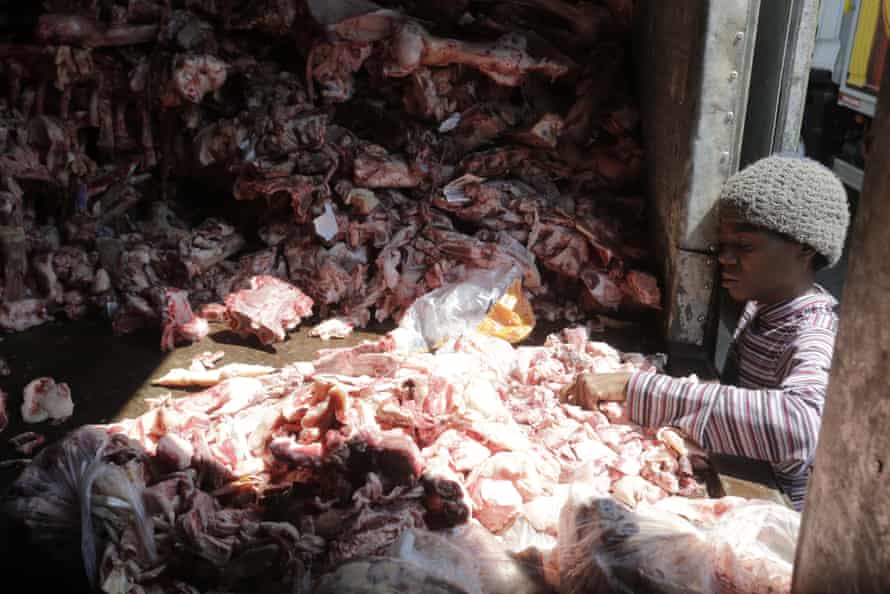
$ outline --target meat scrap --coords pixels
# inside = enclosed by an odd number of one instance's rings
[[[10,438],[9,442],[16,450],[18,452],[26,456],[30,456],[40,447],[46,442],[46,437],[35,432],[25,432]]]
[[[311,315],[313,300],[291,284],[270,276],[255,276],[250,279],[250,288],[231,294],[226,299],[227,316],[231,329],[241,336],[255,334],[264,345],[283,341],[287,331],[296,327],[304,317]]]
[[[205,369],[210,369],[216,366],[217,363],[225,357],[224,351],[216,351],[214,352],[206,351],[193,357],[190,367],[190,369],[200,370]]]
[[[505,541],[553,549],[559,510],[577,488],[636,509],[693,491],[698,482],[684,463],[677,432],[662,428],[641,428],[628,423],[619,410],[588,411],[559,402],[559,393],[580,371],[609,372],[640,369],[649,364],[645,356],[622,353],[603,343],[591,342],[583,326],[549,337],[545,346],[515,348],[500,339],[472,334],[447,343],[435,354],[398,355],[392,336],[350,348],[325,350],[313,361],[302,361],[277,369],[235,363],[209,368],[199,359],[191,369],[175,370],[157,383],[208,386],[198,393],[149,401],[149,410],[140,416],[89,429],[105,436],[108,461],[131,463],[127,475],[145,503],[158,556],[154,560],[139,547],[127,545],[134,531],[110,543],[97,570],[100,580],[141,578],[147,585],[192,579],[174,559],[194,555],[208,562],[203,578],[211,586],[238,583],[246,590],[259,576],[249,559],[264,558],[264,579],[290,581],[295,573],[310,582],[337,565],[360,556],[387,554],[407,531],[448,528],[470,522]],[[126,443],[127,456],[115,454]],[[280,565],[281,554],[292,561]],[[76,433],[65,440],[84,439]],[[28,500],[26,491],[15,502]]]
[[[231,363],[218,368],[206,369],[188,369],[176,368],[171,370],[163,376],[152,381],[153,385],[172,387],[204,386],[208,387],[215,385],[227,379],[238,377],[258,377],[270,374],[276,371],[274,367],[236,363]]]
[[[309,336],[318,337],[325,341],[334,338],[345,338],[351,334],[353,330],[353,325],[347,321],[340,318],[332,318],[317,325],[310,330]]]
[[[0,303],[0,329],[9,332],[20,332],[42,324],[53,319],[44,300],[30,298],[17,301],[9,301]]]
[[[56,383],[51,377],[42,377],[31,381],[24,389],[23,394],[24,399],[21,409],[22,419],[28,423],[38,423],[50,419],[56,423],[60,423],[68,419],[73,413],[74,406],[69,386],[64,383]]]
[[[568,66],[546,59],[535,60],[526,52],[527,43],[524,37],[518,34],[505,35],[490,46],[434,37],[416,22],[408,22],[401,26],[391,42],[392,60],[383,68],[387,76],[407,76],[422,66],[443,66],[455,63],[473,66],[501,85],[518,86],[527,72],[540,72],[553,80],[568,72]]]
[[[612,587],[663,591],[681,583],[690,591],[765,592],[790,592],[794,549],[798,536],[800,515],[780,504],[731,497],[699,503],[683,498],[666,499],[646,508],[630,511],[608,499],[580,495],[563,508],[560,538],[560,587],[571,593],[597,590],[606,579]],[[750,531],[753,522],[758,528]]]
[[[538,318],[575,322],[593,314],[644,320],[660,307],[661,294],[646,252],[641,128],[623,43],[632,2],[574,4],[550,0],[516,4],[458,2],[436,11],[416,1],[382,8],[368,2],[329,3],[264,0],[255,4],[190,0],[171,7],[157,0],[45,3],[30,39],[0,46],[7,99],[0,113],[0,266],[3,272],[0,329],[21,332],[56,318],[107,317],[116,333],[160,326],[165,351],[202,337],[208,321],[230,321],[221,302],[248,287],[251,276],[272,276],[291,283],[312,298],[322,318],[341,318],[356,327],[399,317],[421,295],[507,258],[519,263]],[[257,42],[257,34],[296,49],[293,61]],[[577,88],[574,102],[563,101],[565,83]],[[280,330],[259,332],[280,341]],[[231,199],[248,201],[235,210]]]
[[[209,327],[206,320],[193,314],[188,299],[188,295],[185,291],[166,288],[164,292],[165,303],[162,316],[163,325],[161,343],[161,349],[165,351],[173,350],[178,343],[186,342],[188,343],[200,341],[209,333]]]

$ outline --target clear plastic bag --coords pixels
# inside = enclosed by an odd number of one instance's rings
[[[102,429],[87,426],[73,432],[40,452],[12,485],[4,502],[7,513],[25,523],[31,530],[32,537],[52,550],[64,544],[78,542],[87,577],[93,585],[97,584],[98,570],[97,565],[98,555],[101,550],[100,526],[113,529],[119,533],[127,526],[134,525],[148,561],[153,561],[157,557],[151,519],[146,512],[142,498],[143,481],[140,472],[139,449],[131,448],[127,438],[121,435],[110,436]]]
[[[553,591],[545,577],[546,565],[554,544],[547,535],[540,535],[529,527],[525,529],[521,539],[515,539],[511,546],[476,522],[459,526],[451,530],[446,537],[454,545],[477,560],[483,594],[548,594]]]
[[[488,269],[477,269],[469,273],[464,281],[443,286],[430,292],[416,300],[405,313],[398,327],[392,334],[396,344],[396,349],[403,352],[416,352],[433,351],[448,341],[480,326],[495,304],[507,293],[513,282],[521,278],[521,271],[512,264]]]
[[[433,575],[457,586],[471,594],[545,594],[552,591],[543,579],[541,559],[528,550],[521,554],[513,554],[501,540],[477,523],[468,523],[444,532],[432,532],[415,529],[404,532],[399,540],[390,551],[390,555],[414,563]]]
[[[359,557],[348,560],[320,578],[311,594],[405,594],[417,592],[427,594],[470,594],[458,585],[440,578],[413,562],[391,557]]]
[[[402,533],[398,541],[394,543],[390,551],[390,556],[411,562],[437,577],[460,587],[469,594],[484,594],[480,580],[480,568],[477,560],[467,551],[456,546],[443,536],[426,530],[411,529]]]
[[[793,564],[800,523],[800,514],[781,505],[766,503],[754,503],[728,511],[710,530],[715,564],[716,592],[734,593],[769,594],[790,592]]]
[[[629,510],[612,498],[572,498],[562,510],[559,535],[560,594],[630,594],[637,592],[676,594],[779,594],[790,591],[793,558],[799,524],[799,514],[780,505],[758,501],[734,502],[725,513],[709,514],[690,520],[661,506],[641,506],[635,511]]]

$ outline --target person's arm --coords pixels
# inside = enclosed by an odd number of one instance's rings
[[[710,451],[758,459],[775,463],[790,460],[809,461],[814,453],[827,386],[835,333],[822,328],[808,328],[796,339],[792,349],[789,373],[779,390],[752,390],[723,385],[699,384],[650,373],[636,373],[628,380],[626,399],[631,419],[645,426],[675,426],[687,432],[691,438]]]

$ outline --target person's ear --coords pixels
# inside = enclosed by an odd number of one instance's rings
[[[812,261],[816,254],[816,250],[809,246],[800,244],[797,246],[798,250],[798,254],[801,260]]]

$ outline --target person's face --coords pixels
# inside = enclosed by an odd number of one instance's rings
[[[750,226],[731,216],[725,216],[720,219],[720,245],[719,260],[722,266],[722,285],[733,299],[740,301],[753,300],[766,303],[772,303],[793,297],[801,287],[809,284],[811,276],[811,263],[814,253],[812,249],[784,238],[776,234]]]

